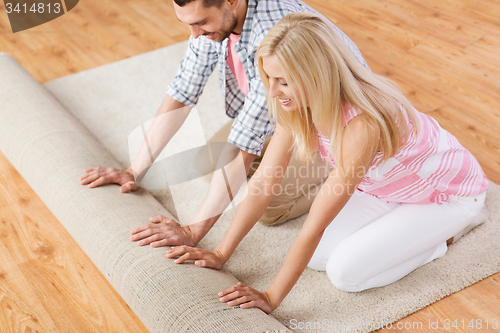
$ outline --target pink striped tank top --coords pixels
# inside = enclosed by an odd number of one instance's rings
[[[382,159],[382,153],[377,154],[372,164],[358,188],[359,190],[375,196],[388,202],[411,203],[423,204],[434,203],[440,204],[455,201],[457,197],[466,197],[480,194],[487,190],[488,186],[487,178],[479,164],[472,154],[458,142],[456,138],[444,129],[431,117],[417,111],[417,116],[420,122],[420,131],[417,137],[413,138],[414,128],[405,110],[402,110],[407,120],[410,136],[408,141],[397,154],[376,168],[376,164]],[[330,139],[326,136],[319,133],[319,151],[324,161],[328,158]],[[344,126],[362,111],[358,108],[348,104],[344,105]],[[329,158],[330,165],[335,166],[334,158]]]

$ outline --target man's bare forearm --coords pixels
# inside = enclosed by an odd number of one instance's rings
[[[191,108],[173,98],[167,94],[155,116],[147,133],[143,144],[138,154],[130,166],[127,170],[133,173],[138,182],[144,175],[172,137],[179,129],[187,117]]]
[[[217,221],[224,211],[235,197],[245,180],[251,165],[256,156],[240,150],[238,155],[229,163],[215,171],[212,179],[208,193],[206,197],[195,215],[189,225],[198,242],[204,237]]]

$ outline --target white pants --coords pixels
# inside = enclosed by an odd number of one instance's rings
[[[484,206],[486,192],[472,197],[460,197],[457,202],[441,204],[406,204],[390,203],[357,190],[338,215],[326,229],[320,242],[308,266],[313,269],[326,272],[330,280],[338,289],[346,291],[358,291],[387,285],[400,279],[419,267],[437,258],[444,256],[447,251],[446,241],[469,226]]]

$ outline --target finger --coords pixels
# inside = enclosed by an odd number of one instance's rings
[[[228,288],[222,291],[217,295],[222,296],[224,296],[233,292],[237,290],[238,287],[247,286],[239,282],[234,286],[229,288]]]
[[[100,176],[99,178],[89,184],[88,187],[91,188],[97,187],[105,184],[109,183],[108,177],[104,176]]]
[[[151,228],[147,228],[143,231],[135,234],[130,237],[130,238],[132,241],[136,241],[144,239],[158,233],[155,229],[156,228],[149,227]]]
[[[194,254],[190,252],[187,252],[179,257],[179,258],[173,261],[175,262],[173,263],[180,264],[187,260],[196,259],[192,257],[194,256]]]
[[[240,305],[240,308],[249,308],[256,307],[258,306],[258,302],[256,300],[252,300],[248,302]]]
[[[170,243],[169,245],[169,240],[166,238],[164,238],[158,241],[153,242],[149,245],[154,248],[158,247],[171,245]]]
[[[221,297],[222,297],[232,292],[234,292],[235,288],[234,290],[234,287],[232,287],[227,289],[226,289],[222,291],[217,295]]]
[[[130,233],[133,235],[148,229],[152,227],[152,225],[151,224],[148,224],[132,229]],[[132,241],[132,236],[131,239]]]
[[[196,260],[195,263],[196,266],[200,267],[215,268],[216,266],[216,262],[213,260]]]
[[[86,173],[90,173],[89,172],[99,169],[97,168],[86,168],[88,169],[84,169],[85,174]]]
[[[234,300],[239,298],[245,296],[249,295],[249,293],[245,291],[241,290],[236,290],[220,298],[221,303],[222,302],[226,302]]]
[[[172,223],[178,226],[180,226],[180,224],[174,220],[161,215],[159,215],[155,217],[152,217],[148,220],[151,220],[149,221],[156,224],[159,223]]]
[[[93,169],[86,169],[88,170],[84,176],[88,176],[91,175],[96,176],[94,175],[100,176],[108,174],[103,170],[100,168],[95,168]]]
[[[137,185],[133,181],[129,181],[120,187],[120,192],[122,193],[126,193],[130,191],[133,191],[137,189]]]
[[[161,221],[163,217],[162,215],[159,215],[155,217],[151,217],[149,220],[150,222],[157,223],[161,222]]]
[[[177,256],[180,256],[188,252],[188,251],[192,251],[192,249],[186,246],[177,246],[175,247],[171,247],[171,249],[167,251],[166,252],[166,257],[169,258],[173,258]]]
[[[203,267],[207,267],[207,261],[205,260],[196,260],[195,263],[196,266]]]
[[[233,300],[227,303],[228,305],[233,306],[239,305],[245,303],[247,303],[253,300],[253,299],[252,295],[247,295],[240,297]]]
[[[81,181],[88,177],[89,175],[89,173],[86,173],[79,178],[80,180]]]
[[[99,178],[99,175],[95,174],[87,174],[81,178],[81,184],[84,185],[85,185]]]
[[[155,234],[151,236],[141,240],[138,243],[139,246],[149,245],[150,243],[161,240],[162,239],[162,235],[158,234]]]
[[[181,246],[177,246],[172,248],[171,250],[167,251],[166,255],[168,258],[172,258],[177,256],[181,256],[179,258],[174,261],[177,265],[187,260],[194,260],[203,259],[204,252],[197,248],[196,248],[183,245]]]

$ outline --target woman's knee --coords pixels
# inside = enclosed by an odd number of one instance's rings
[[[308,267],[314,270],[319,271],[325,271],[328,258],[323,258],[325,257],[320,254],[322,253],[315,252],[312,257],[309,263],[308,262]]]
[[[364,285],[365,281],[362,276],[362,269],[358,260],[356,260],[343,251],[339,253],[335,251],[329,259],[326,265],[326,271],[330,280],[335,287],[340,290],[350,292],[356,292],[364,290]]]

